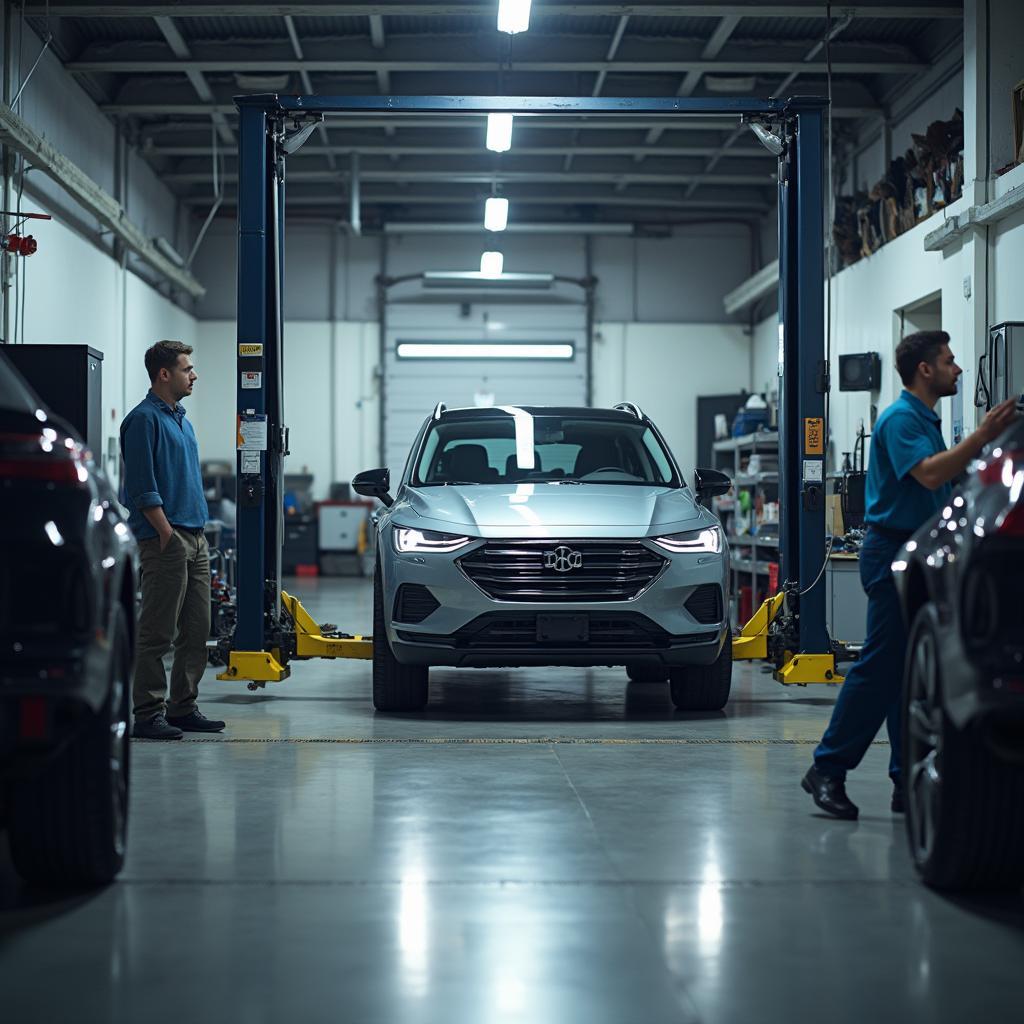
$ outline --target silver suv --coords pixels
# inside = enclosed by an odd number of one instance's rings
[[[413,711],[427,705],[429,666],[505,667],[543,665],[576,666],[625,666],[632,681],[669,681],[675,707],[688,710],[720,710],[728,700],[731,678],[727,544],[718,520],[699,500],[728,491],[729,478],[712,470],[697,470],[691,491],[657,428],[635,405],[612,409],[523,407],[437,409],[419,430],[394,497],[387,468],[360,473],[352,483],[357,493],[378,498],[387,507],[376,518],[378,556],[374,580],[373,702],[378,711]]]

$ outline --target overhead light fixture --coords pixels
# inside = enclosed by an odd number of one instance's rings
[[[503,265],[503,253],[499,251],[486,251],[482,253],[480,264],[480,272],[482,276],[489,278],[497,278],[502,275]]]
[[[487,118],[486,149],[497,152],[506,152],[511,148],[513,121],[513,115],[506,113],[490,113]]]
[[[486,230],[496,232],[503,231],[507,228],[508,218],[509,202],[507,198],[491,197],[486,199],[484,215],[484,226]]]
[[[399,359],[525,359],[570,360],[574,359],[574,347],[572,343],[483,343],[399,342],[396,351]]]
[[[497,29],[502,32],[515,34],[527,31],[529,24],[531,8],[531,0],[499,0],[499,5],[497,19]]]

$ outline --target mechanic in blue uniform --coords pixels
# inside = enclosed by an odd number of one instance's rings
[[[905,337],[896,348],[895,363],[905,390],[879,417],[872,435],[865,498],[867,531],[858,559],[861,581],[868,597],[867,632],[860,659],[854,664],[841,689],[828,727],[814,754],[814,762],[801,783],[820,809],[837,818],[856,820],[859,810],[845,792],[845,774],[859,764],[884,721],[887,725],[891,749],[889,773],[894,785],[891,808],[896,814],[903,811],[901,779],[901,692],[907,636],[890,565],[904,542],[951,500],[951,481],[961,474],[986,444],[998,437],[1016,416],[1014,398],[992,409],[975,432],[947,451],[936,406],[940,398],[955,395],[962,370],[956,363],[945,331],[925,331]]]

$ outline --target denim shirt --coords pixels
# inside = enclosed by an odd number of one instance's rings
[[[173,409],[150,390],[145,399],[126,416],[120,428],[121,450],[124,466],[122,500],[129,511],[129,526],[139,540],[155,537],[157,533],[143,514],[142,509],[162,506],[169,523],[178,527],[202,528],[208,520],[208,509],[204,494],[196,436],[179,403]]]

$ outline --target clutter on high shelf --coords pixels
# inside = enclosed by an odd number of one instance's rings
[[[949,121],[934,121],[923,135],[913,134],[913,147],[891,162],[887,174],[867,193],[836,196],[833,234],[838,269],[842,269],[875,252],[887,242],[912,228],[919,222],[959,198],[962,194],[964,127],[962,112],[958,107]]]

